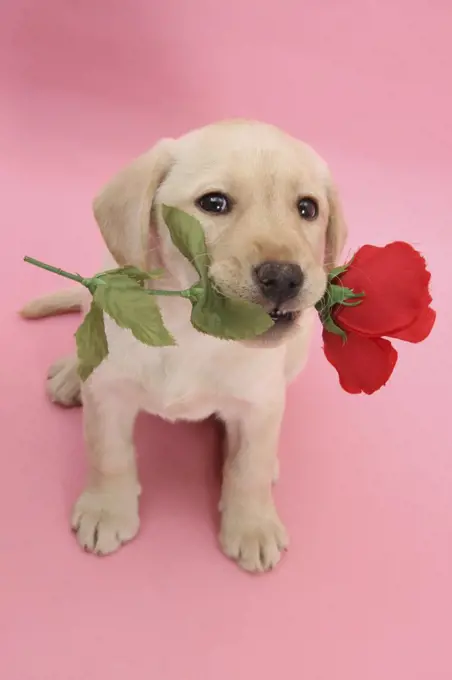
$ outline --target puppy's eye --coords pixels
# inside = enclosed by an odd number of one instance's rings
[[[230,212],[232,206],[229,198],[225,194],[218,192],[211,192],[200,197],[196,202],[197,206],[202,210],[206,212],[220,214],[225,214]]]
[[[313,199],[308,197],[304,197],[299,200],[297,205],[298,211],[300,215],[303,219],[311,221],[317,218],[319,210],[317,202]]]

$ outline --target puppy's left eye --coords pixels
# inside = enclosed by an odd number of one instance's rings
[[[318,207],[318,203],[313,199],[309,197],[304,197],[299,200],[297,205],[298,211],[300,215],[303,219],[311,221],[317,218],[319,210]]]
[[[229,198],[225,194],[218,192],[210,192],[200,197],[196,202],[197,206],[205,212],[220,214],[225,214],[230,212],[232,206]]]

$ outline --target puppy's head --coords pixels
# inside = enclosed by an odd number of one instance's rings
[[[314,305],[324,294],[328,270],[335,264],[346,239],[346,228],[338,198],[327,166],[311,148],[268,125],[249,122],[219,123],[193,132],[177,140],[163,140],[117,175],[94,201],[94,212],[107,246],[119,265],[132,264],[145,268],[157,264],[162,265],[182,289],[196,282],[196,272],[174,246],[161,215],[161,204],[173,206],[195,216],[202,224],[211,261],[210,275],[215,285],[226,295],[239,297],[261,304],[276,323],[264,340],[282,340],[295,328],[304,310]]]

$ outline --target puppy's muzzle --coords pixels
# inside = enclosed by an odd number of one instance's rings
[[[301,267],[297,264],[289,262],[266,261],[255,267],[254,272],[254,278],[259,289],[264,298],[274,305],[275,308],[279,308],[284,303],[298,296],[303,285],[304,277]]]

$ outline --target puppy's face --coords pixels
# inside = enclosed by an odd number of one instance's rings
[[[262,124],[238,122],[211,126],[191,133],[181,139],[162,142],[160,151],[150,163],[143,157],[137,161],[143,167],[127,178],[127,168],[122,175],[122,183],[129,181],[128,193],[148,169],[145,197],[129,210],[128,224],[123,224],[123,233],[130,246],[135,237],[130,233],[138,227],[129,221],[134,210],[142,222],[140,235],[142,255],[151,229],[157,230],[158,238],[151,239],[151,248],[157,247],[164,266],[183,288],[196,281],[196,272],[174,246],[161,217],[161,203],[173,206],[195,216],[202,225],[211,260],[210,276],[214,283],[225,295],[240,297],[257,303],[270,313],[276,324],[264,340],[281,341],[296,328],[304,310],[314,305],[324,294],[328,266],[332,266],[345,238],[345,228],[327,167],[311,149],[274,128]],[[134,255],[134,263],[122,245],[119,261],[137,264],[139,245]],[[101,227],[103,223],[101,206],[96,215]],[[108,207],[103,193],[98,201]],[[118,249],[112,250],[110,237],[110,248],[118,261]],[[155,177],[159,158],[161,168]]]

